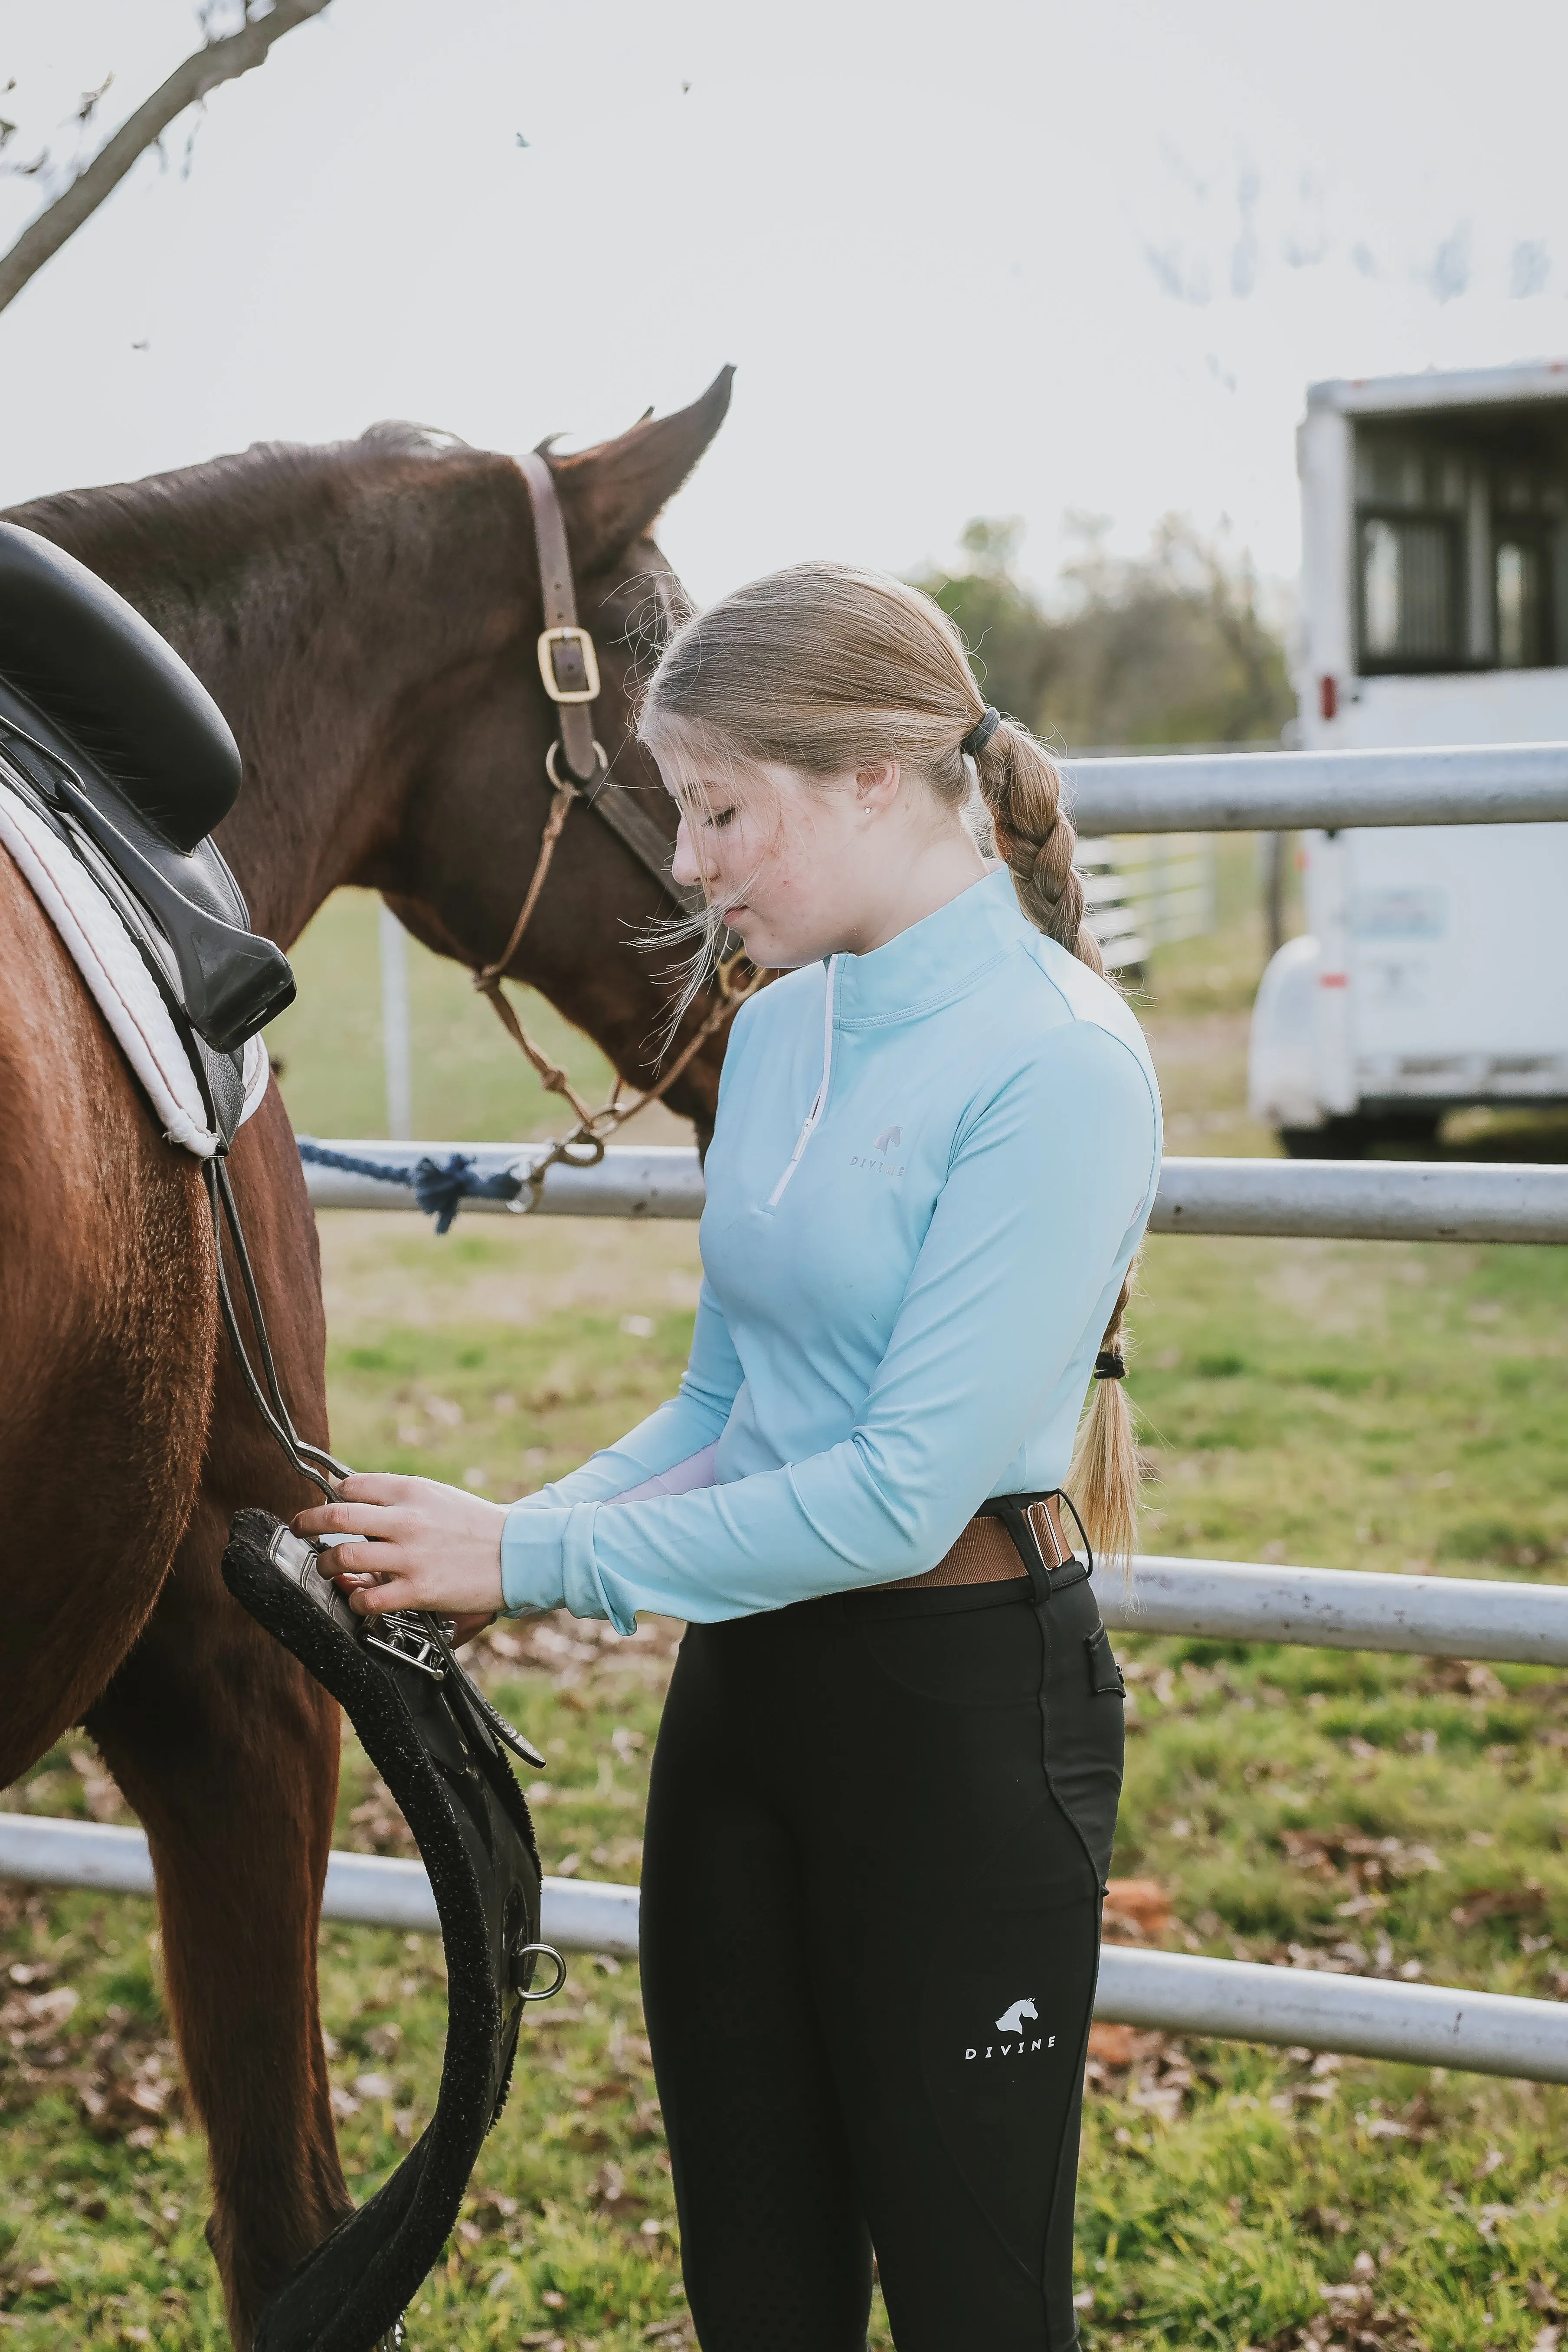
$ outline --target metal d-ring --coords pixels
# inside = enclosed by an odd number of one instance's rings
[[[544,1954],[555,1961],[557,1973],[554,1982],[545,1990],[519,1989],[522,2001],[544,2000],[555,1996],[564,1986],[568,1971],[565,1960],[555,1948],[544,1943],[530,1943],[517,1947],[511,1956],[514,1969],[520,1972],[521,1964],[530,1954]]]
[[[608,772],[607,755],[597,740],[594,739],[593,745],[595,765],[594,773],[586,779],[577,779],[574,774],[565,779],[557,772],[556,760],[562,747],[559,738],[552,740],[545,756],[546,774],[552,787],[559,792],[569,788],[580,797],[587,797],[602,783]]]

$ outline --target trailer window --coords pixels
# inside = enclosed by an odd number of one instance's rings
[[[1373,661],[1393,667],[1438,667],[1455,664],[1459,656],[1456,532],[1448,520],[1368,517],[1362,528],[1362,609],[1363,650]]]
[[[1360,668],[1365,675],[1532,668],[1568,664],[1568,403],[1369,417],[1355,425],[1355,582]]]
[[[1547,602],[1547,572],[1543,550],[1538,541],[1503,540],[1496,549],[1497,666],[1507,669],[1545,667],[1551,660]]]

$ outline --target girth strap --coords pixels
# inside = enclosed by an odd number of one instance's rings
[[[374,2196],[344,2218],[274,2292],[255,2326],[255,2352],[386,2352],[403,2338],[399,2322],[452,2231],[481,2144],[505,2102],[524,2005],[558,1989],[566,1972],[559,1954],[540,1941],[541,1867],[530,1816],[496,1734],[511,1738],[453,1656],[439,1621],[415,1615],[379,1618],[357,1619],[317,1566],[319,1551],[260,1510],[241,1510],[234,1519],[222,1572],[232,1594],[342,1704],[413,1832],[425,1863],[440,1922],[447,1971],[448,2030],[436,2107],[423,2136]],[[552,1962],[553,1984],[534,1985],[539,1959]]]

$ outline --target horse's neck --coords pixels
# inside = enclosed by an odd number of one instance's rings
[[[372,841],[396,830],[407,774],[395,740],[394,712],[427,674],[432,648],[416,641],[395,586],[365,566],[333,592],[319,562],[279,562],[269,554],[245,568],[243,601],[247,616],[237,630],[226,612],[197,608],[184,625],[164,630],[223,708],[245,755],[245,789],[217,837],[246,893],[254,926],[287,948],[334,888],[353,878]]]
[[[366,460],[349,444],[336,475],[323,463],[303,484],[261,453],[121,491],[85,492],[16,514],[68,546],[146,615],[201,678],[228,719],[245,757],[245,790],[217,837],[245,891],[254,926],[287,948],[333,889],[358,877],[396,837],[432,692],[458,664],[479,656],[495,589],[464,526],[471,499],[446,494],[487,460],[475,452]],[[159,496],[158,513],[128,530],[125,508],[140,493]],[[338,452],[299,453],[322,462]]]

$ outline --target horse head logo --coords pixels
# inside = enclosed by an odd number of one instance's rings
[[[1024,2019],[1037,2021],[1037,2010],[1034,2000],[1026,1998],[1015,2002],[995,2022],[998,2032],[1013,2033],[1021,2032]]]

